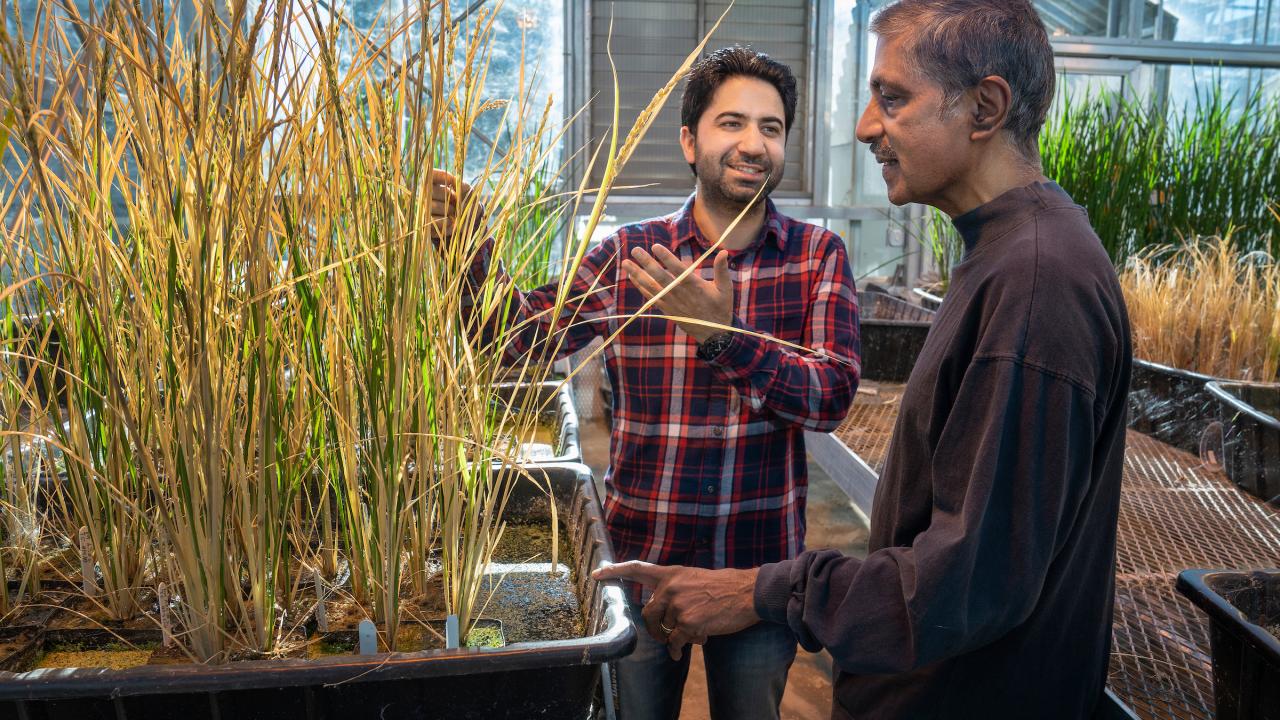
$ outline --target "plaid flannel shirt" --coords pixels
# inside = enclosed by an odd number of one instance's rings
[[[616,557],[670,565],[748,568],[796,556],[804,547],[807,470],[803,431],[834,431],[853,402],[860,371],[857,296],[844,245],[837,235],[817,226],[787,218],[769,200],[762,234],[751,246],[731,254],[729,264],[735,291],[734,327],[767,334],[816,351],[807,354],[763,338],[735,332],[732,342],[710,362],[696,358],[697,343],[655,307],[628,325],[603,353],[615,400],[604,510]],[[618,269],[633,247],[665,245],[686,263],[695,260],[710,246],[692,219],[693,195],[677,213],[623,227],[587,253],[572,284],[573,305],[555,323],[556,356],[567,356],[600,335],[608,337],[646,302],[642,294]],[[511,323],[542,315],[514,337],[506,352],[514,362],[551,337],[555,283],[520,294]],[[711,257],[699,269],[704,280],[713,278]],[[488,257],[480,257],[476,269],[487,267]]]

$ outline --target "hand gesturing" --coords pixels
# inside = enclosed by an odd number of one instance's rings
[[[712,281],[704,280],[693,272],[679,282],[674,281],[689,266],[664,246],[654,245],[652,255],[643,248],[632,249],[631,258],[623,260],[621,266],[635,285],[648,300],[654,298],[665,288],[669,288],[655,304],[664,314],[674,318],[688,318],[728,326],[732,324],[734,300],[733,284],[728,267],[728,252],[720,250],[715,257],[713,267],[714,277]],[[680,320],[677,324],[699,344],[722,329]]]

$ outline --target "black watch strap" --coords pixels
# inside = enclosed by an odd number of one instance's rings
[[[733,339],[733,333],[726,331],[721,331],[711,336],[699,344],[696,355],[700,359],[706,361],[711,361],[723,353],[726,348],[730,345]]]

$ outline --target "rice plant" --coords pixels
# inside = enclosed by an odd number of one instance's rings
[[[964,248],[964,242],[947,216],[935,208],[930,208],[925,222],[924,245],[932,260],[938,276],[937,286],[929,289],[945,293],[949,287],[952,267],[961,260]]]
[[[98,600],[113,618],[138,612],[142,589],[168,588],[179,644],[201,662],[285,652],[315,568],[336,581],[339,556],[349,570],[349,593],[377,622],[386,647],[394,649],[407,595],[441,592],[444,606],[467,628],[483,606],[480,585],[503,531],[503,511],[513,483],[538,481],[520,468],[519,439],[532,435],[538,412],[518,413],[502,397],[499,380],[544,380],[562,335],[552,332],[538,354],[509,357],[515,287],[496,261],[479,273],[481,256],[505,259],[521,280],[549,279],[550,243],[586,193],[597,194],[587,232],[567,244],[556,271],[572,278],[618,172],[701,47],[696,47],[628,134],[618,129],[594,157],[606,164],[604,188],[563,191],[552,158],[564,132],[526,96],[498,100],[483,95],[495,14],[484,8],[456,21],[448,2],[422,2],[389,19],[382,34],[362,33],[327,3],[196,3],[194,17],[180,21],[162,6],[112,1],[83,17],[72,4],[43,0],[39,11],[0,36],[0,110],[21,169],[6,179],[4,275],[14,280],[2,297],[60,339],[56,360],[29,352],[41,369],[34,378],[5,364],[5,439],[47,442],[67,468],[59,491],[62,534],[88,529]],[[456,232],[434,226],[429,209],[438,169],[460,177],[477,151],[486,157],[477,193],[452,192],[461,217]],[[489,113],[502,113],[510,142],[477,148],[472,130]],[[39,467],[4,472],[4,488],[35,488]],[[553,314],[572,323],[570,285],[562,281]]]
[[[1183,246],[1147,250],[1129,259],[1120,275],[1131,320],[1135,356],[1169,366],[1236,380],[1271,382],[1280,380],[1280,264],[1261,251],[1241,252],[1229,237],[1201,239]]]
[[[1193,236],[1230,235],[1243,250],[1263,250],[1275,257],[1280,250],[1280,224],[1266,209],[1280,194],[1280,99],[1268,98],[1259,91],[1244,97],[1226,96],[1218,86],[1197,94],[1195,104],[1167,114],[1165,107],[1104,92],[1079,98],[1066,98],[1056,116],[1049,118],[1039,141],[1044,172],[1089,211],[1090,221],[1114,261],[1119,265],[1131,254]]]

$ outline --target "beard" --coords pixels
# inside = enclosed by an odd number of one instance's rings
[[[695,172],[699,186],[699,197],[709,203],[739,212],[759,196],[759,202],[767,198],[783,179],[783,170],[781,166],[775,166],[767,156],[746,157],[734,151],[729,151],[720,156],[698,153],[695,159]],[[727,176],[731,165],[750,164],[763,169],[760,180],[752,182],[739,179],[732,179]],[[763,182],[764,188],[762,193],[759,188]]]

